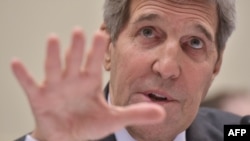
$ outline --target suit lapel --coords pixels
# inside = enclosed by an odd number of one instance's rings
[[[98,141],[116,141],[116,139],[114,135],[115,134],[112,134],[108,136]]]
[[[110,135],[98,141],[116,141],[115,135],[113,134]],[[105,99],[108,100],[109,88],[109,82],[105,87],[104,92],[105,95]]]

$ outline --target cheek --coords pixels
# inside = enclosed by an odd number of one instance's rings
[[[145,58],[142,53],[139,53],[135,50],[131,49],[127,49],[125,50],[117,51],[115,55],[114,61],[112,64],[113,73],[116,74],[116,77],[122,78],[126,80],[128,80],[135,75],[139,75],[137,74],[141,72],[145,69]]]
[[[199,65],[195,65],[198,67],[192,67],[194,68],[188,67],[187,71],[182,72],[185,73],[186,77],[185,76],[186,83],[184,84],[189,85],[185,87],[187,87],[189,91],[189,96],[190,100],[188,104],[192,104],[198,106],[207,93],[212,81],[212,77],[213,71],[211,68],[212,65],[202,64],[204,65],[197,66]]]
[[[112,96],[113,94],[113,100],[112,100],[114,104],[121,106],[127,105],[128,102],[130,97],[133,93],[131,89],[131,87],[135,82],[138,78],[142,77],[146,72],[147,68],[146,64],[145,55],[138,51],[136,51],[135,47],[131,46],[118,46],[121,48],[116,48],[116,49],[112,55],[113,55],[112,61],[111,62],[110,79],[110,83],[113,89]]]

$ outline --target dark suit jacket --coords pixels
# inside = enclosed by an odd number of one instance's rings
[[[241,117],[225,112],[214,109],[208,108],[200,108],[197,116],[191,125],[186,131],[186,141],[223,141],[224,135],[223,127],[227,124],[240,124]],[[100,141],[116,141],[115,137],[112,133],[111,135],[103,139],[99,140]],[[106,86],[105,91],[106,100],[109,92],[108,87],[109,86]],[[24,136],[14,141],[24,141],[25,137],[26,136]]]

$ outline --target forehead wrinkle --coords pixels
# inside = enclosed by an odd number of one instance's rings
[[[156,4],[155,2],[161,3],[158,5],[169,5],[171,7],[173,6],[177,8],[183,9],[183,8],[187,9],[191,9],[187,7],[194,6],[195,8],[196,9],[200,9],[200,11],[202,11],[204,13],[209,14],[209,12],[205,9],[209,9],[211,6],[211,4],[204,4],[205,1],[208,1],[206,0],[202,3],[201,2],[197,3],[199,2],[194,2],[190,1],[185,3],[183,2],[172,2],[168,0],[163,1],[161,0],[141,0],[141,3],[144,3],[140,5],[142,6],[138,6],[138,10],[139,9],[148,3],[153,4],[151,5]]]
[[[210,3],[215,2],[215,0],[164,0],[167,1],[174,3],[181,4],[195,3],[203,3],[207,5],[208,4],[212,4]]]
[[[153,13],[144,13],[141,15],[136,19],[135,20],[133,23],[134,24],[136,24],[143,21],[153,21],[161,19],[159,18],[161,17],[157,14]]]
[[[167,4],[171,7],[169,7],[170,10],[168,11],[171,11],[182,14],[192,14],[203,18],[204,20],[205,18],[208,23],[209,21],[209,24],[213,25],[212,21],[210,20],[214,18],[213,12],[212,14],[211,11],[208,10],[210,7],[206,5],[197,3],[187,3],[187,4],[180,6],[182,5]],[[199,13],[204,13],[205,15],[205,16],[198,14]],[[214,12],[216,13],[216,8],[214,8]],[[184,10],[189,10],[189,13],[186,13],[188,12]],[[193,7],[188,7],[191,6]],[[179,9],[174,9],[177,8]]]
[[[206,6],[205,2],[201,3],[202,2],[193,2],[191,1],[183,3],[184,2],[178,2],[183,4],[177,4],[177,2],[170,1],[168,0],[168,2],[166,1],[161,1],[157,0],[153,1],[149,0],[143,1],[145,0],[141,0],[141,3],[136,6],[137,7],[130,9],[132,10],[131,13],[132,13],[137,10],[139,10],[142,8],[150,6],[151,7],[161,8],[165,11],[173,13],[177,13],[180,15],[186,14],[191,14],[200,17],[205,20],[211,25],[216,25],[216,23],[214,23],[210,20],[215,19],[213,16],[214,14],[210,12],[212,11],[206,10],[209,9],[211,6],[211,4],[207,5]],[[163,6],[167,4],[167,8]],[[214,12],[216,13],[216,8],[213,9],[215,10]],[[200,13],[204,13],[204,15],[202,14],[197,14]],[[187,12],[187,10],[189,10],[188,13]],[[206,1],[208,0],[204,0]],[[191,6],[193,7],[190,7]]]

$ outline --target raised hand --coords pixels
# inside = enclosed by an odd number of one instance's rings
[[[12,69],[17,79],[27,95],[36,123],[36,127],[32,134],[33,137],[41,141],[80,141],[98,139],[102,138],[119,129],[128,125],[152,123],[161,121],[164,117],[164,112],[162,108],[153,104],[138,104],[126,107],[119,107],[108,105],[104,97],[102,86],[102,65],[104,53],[108,45],[110,40],[107,34],[103,31],[99,31],[95,34],[92,46],[90,50],[87,54],[86,61],[82,63],[84,51],[85,38],[80,28],[76,28],[73,32],[72,37],[72,42],[65,58],[65,67],[63,67],[60,57],[59,48],[59,39],[54,35],[49,37],[47,45],[47,54],[45,64],[45,78],[42,84],[37,84],[24,66],[17,58],[12,61]]]

